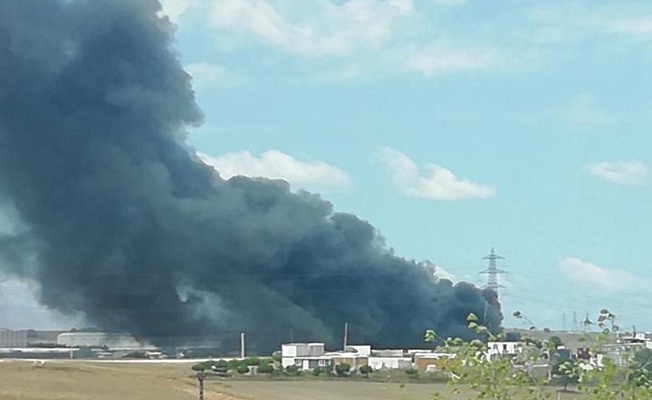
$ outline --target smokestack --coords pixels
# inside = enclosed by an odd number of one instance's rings
[[[237,177],[224,181],[184,143],[186,128],[200,124],[202,116],[194,100],[190,77],[184,72],[171,46],[173,26],[157,14],[161,6],[154,0],[3,0],[0,4],[0,198],[17,213],[22,229],[0,239],[0,253],[5,271],[40,283],[40,302],[64,313],[81,312],[101,329],[126,331],[160,345],[178,343],[182,338],[242,331],[256,332],[256,352],[276,349],[291,329],[297,340],[321,340],[336,346],[345,320],[351,324],[352,341],[395,347],[419,346],[425,329],[434,328],[443,336],[467,336],[466,314],[484,315],[485,303],[489,303],[487,319],[496,330],[502,319],[497,297],[467,283],[433,282],[423,268],[389,252],[373,226],[353,215],[334,212],[330,203],[312,193],[292,193],[285,182]]]

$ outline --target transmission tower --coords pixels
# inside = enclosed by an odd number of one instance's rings
[[[498,284],[498,275],[507,273],[508,272],[497,268],[497,260],[504,260],[504,257],[500,256],[495,253],[494,248],[492,248],[491,253],[487,256],[483,257],[483,260],[488,260],[489,263],[488,268],[480,272],[480,274],[487,274],[487,284],[483,288],[489,289],[497,292],[499,288],[503,288],[505,286]]]

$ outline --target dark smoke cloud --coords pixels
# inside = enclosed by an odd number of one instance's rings
[[[373,227],[350,214],[334,213],[330,203],[311,193],[292,193],[284,182],[237,177],[225,182],[184,145],[184,129],[202,122],[189,79],[171,48],[173,27],[166,19],[157,17],[158,2],[142,0],[1,0],[0,5],[0,198],[7,199],[20,217],[23,229],[0,238],[5,264],[12,273],[40,282],[42,304],[67,313],[82,312],[101,329],[122,330],[162,343],[182,341],[182,337],[246,330],[264,352],[289,339],[290,330],[296,339],[338,342],[344,321],[350,322],[351,340],[389,347],[420,346],[424,329],[435,328],[444,336],[468,336],[464,317],[471,311],[498,327],[502,317],[496,296],[465,283],[433,282],[423,267],[391,254]]]

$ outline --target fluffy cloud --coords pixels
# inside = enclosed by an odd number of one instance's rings
[[[162,7],[162,14],[167,15],[174,23],[184,14],[192,8],[199,4],[198,0],[160,0]]]
[[[283,1],[239,0],[220,0],[215,2],[211,15],[211,22],[216,28],[233,33],[245,34],[294,54],[318,57],[323,56],[340,56],[349,55],[361,49],[380,46],[391,37],[396,23],[413,12],[414,5],[412,0],[350,0],[338,5],[328,1],[308,0],[297,6],[298,2],[289,7]],[[297,9],[318,17],[290,18],[298,13]]]
[[[404,193],[410,196],[446,201],[451,201],[469,199],[482,199],[491,197],[495,195],[495,189],[490,186],[478,184],[468,180],[459,178],[450,170],[432,163],[427,163],[424,168],[426,172],[422,175],[417,164],[404,154],[390,147],[383,147],[378,153],[378,158],[390,171],[394,184]]]
[[[220,0],[214,2],[210,17],[212,26],[226,37],[242,40],[252,39],[294,56],[329,61],[322,65],[324,71],[317,72],[317,80],[341,80],[416,72],[426,76],[462,71],[491,70],[504,70],[508,64],[511,68],[517,58],[521,64],[527,57],[513,57],[506,51],[495,46],[472,45],[433,31],[424,10],[417,11],[414,0],[349,0],[342,2],[326,0],[304,0],[300,2],[281,0]],[[439,0],[434,5],[451,7],[466,3],[459,0]]]
[[[652,283],[652,279],[639,277],[627,271],[620,269],[605,268],[578,258],[570,257],[565,259],[560,263],[559,268],[563,275],[572,281],[580,284],[610,291],[618,292],[627,291],[644,291],[648,289]]]
[[[319,192],[331,192],[346,189],[351,185],[351,181],[347,174],[338,168],[321,161],[300,161],[290,155],[277,150],[269,150],[257,157],[246,151],[235,152],[216,157],[200,153],[199,157],[206,163],[214,167],[224,179],[228,179],[234,176],[240,175],[252,177],[260,177],[285,180],[294,187]]]
[[[602,162],[590,164],[584,167],[585,171],[592,175],[612,183],[627,186],[641,186],[646,184],[648,180],[649,170],[647,165],[639,161],[631,161],[627,162]]]
[[[220,65],[208,63],[197,63],[195,64],[190,64],[185,66],[185,70],[192,76],[194,86],[199,87],[229,87],[237,85],[239,83],[239,79],[230,71],[225,67]]]

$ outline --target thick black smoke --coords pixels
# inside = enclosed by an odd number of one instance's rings
[[[42,304],[64,312],[82,312],[101,329],[122,330],[163,343],[180,341],[180,337],[223,333],[244,330],[265,352],[290,339],[338,341],[344,322],[349,322],[352,341],[391,347],[420,346],[424,329],[433,327],[445,336],[468,336],[464,320],[469,311],[485,317],[496,327],[502,319],[497,298],[467,283],[433,282],[423,267],[390,254],[372,226],[352,215],[333,212],[331,204],[310,193],[292,193],[284,182],[239,178],[223,181],[184,145],[184,129],[202,121],[189,80],[171,48],[173,28],[167,19],[156,16],[160,6],[154,0],[1,0],[0,5],[0,197],[16,210],[25,228],[10,237],[0,238],[5,263],[12,273],[40,282]]]

